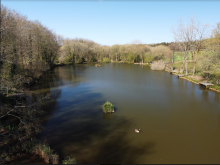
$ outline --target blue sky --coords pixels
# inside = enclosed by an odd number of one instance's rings
[[[123,44],[130,43],[134,40],[139,40],[147,44],[151,43],[168,42],[173,41],[172,27],[177,27],[180,17],[186,22],[190,20],[190,16],[194,16],[199,22],[213,26],[220,22],[220,1],[173,1],[152,1],[148,0],[130,1],[123,0],[119,1],[114,0],[110,1],[101,1],[97,0],[89,1],[65,0],[67,1],[50,0],[46,1],[38,0],[13,0],[3,0],[1,3],[8,8],[16,10],[22,15],[26,15],[29,20],[37,20],[58,34],[70,38],[74,38],[78,37],[92,40],[100,44],[104,45]]]

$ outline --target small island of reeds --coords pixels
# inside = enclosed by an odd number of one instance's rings
[[[105,104],[103,104],[102,108],[104,113],[113,113],[114,111],[114,105],[107,101]]]

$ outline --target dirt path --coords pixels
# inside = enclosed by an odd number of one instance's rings
[[[200,82],[206,82],[209,81],[201,76],[193,76],[195,77],[191,76],[188,76],[188,77],[196,80]]]

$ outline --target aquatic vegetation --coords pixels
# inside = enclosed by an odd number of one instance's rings
[[[26,150],[27,152],[37,155],[41,156],[45,162],[45,163],[50,164],[60,164],[59,159],[59,155],[54,152],[55,151],[51,149],[49,145],[44,142],[41,142],[37,140],[33,140],[30,144],[28,148]],[[71,154],[70,158],[68,155],[62,162],[62,164],[76,164],[76,158],[74,158]]]
[[[110,113],[114,112],[114,105],[107,101],[102,107],[103,108],[103,112],[106,113]]]
[[[59,162],[59,156],[55,153],[54,152],[47,144],[39,142],[39,141],[36,140],[32,142],[30,147],[29,152],[33,153],[37,155],[39,155],[43,158],[45,162],[49,164],[50,163],[54,164],[58,164]]]

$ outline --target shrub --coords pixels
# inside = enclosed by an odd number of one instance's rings
[[[110,63],[111,62],[110,59],[105,57],[104,59],[103,57],[103,62],[106,63]]]
[[[106,102],[102,107],[103,108],[103,112],[106,113],[110,113],[114,112],[114,104],[113,106],[110,102]]]
[[[135,57],[134,56],[131,52],[129,53],[127,58],[129,62],[133,62]]]
[[[37,155],[39,155],[43,158],[46,163],[58,164],[59,162],[59,156],[52,150],[51,149],[47,144],[43,143],[39,142],[41,141],[34,140],[34,142],[33,140],[30,146],[29,152],[33,153]]]
[[[65,158],[62,162],[62,164],[76,164],[76,159],[71,156],[70,158],[69,156]]]
[[[154,61],[151,65],[151,69],[154,70],[164,70],[165,68],[165,63],[161,60],[157,61]]]
[[[92,57],[91,60],[93,62],[97,62],[97,59],[94,57]]]
[[[149,53],[149,52],[145,54],[144,59],[145,63],[149,63],[153,61],[154,57],[151,53]]]
[[[217,73],[213,73],[209,76],[211,77],[209,78],[211,83],[218,85],[220,84],[220,73],[216,72]]]

